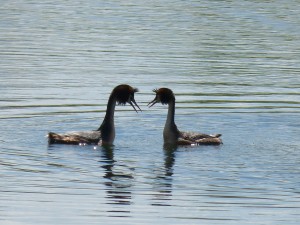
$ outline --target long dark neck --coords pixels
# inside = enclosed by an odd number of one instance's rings
[[[179,132],[175,123],[175,100],[173,100],[169,102],[167,118],[165,125],[163,134],[164,138],[164,141],[168,143],[176,143],[177,140],[179,135]]]
[[[114,114],[116,102],[115,96],[112,94],[111,94],[108,101],[106,112],[104,119],[101,125],[98,130],[101,131],[102,143],[107,144],[112,144],[114,140],[115,136],[114,118]]]

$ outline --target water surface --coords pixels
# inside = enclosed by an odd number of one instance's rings
[[[1,4],[0,29],[0,178],[0,220],[2,224],[176,224],[297,224],[300,219],[299,147],[300,78],[299,55],[300,38],[298,1],[281,2],[235,1],[176,1],[127,1],[123,3],[116,1],[103,2],[87,1],[6,1]],[[144,112],[136,114],[129,106],[117,106],[115,115],[116,139],[113,147],[48,145],[45,136],[48,131],[90,130],[98,128],[104,115],[108,97],[113,87],[122,83],[127,83],[140,89],[135,98]],[[179,129],[211,133],[222,133],[224,145],[218,147],[210,146],[170,148],[163,146],[162,132],[168,107],[158,105],[148,110],[147,105],[154,97],[153,88],[170,87],[176,95],[176,122]]]

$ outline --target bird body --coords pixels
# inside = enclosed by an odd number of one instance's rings
[[[164,141],[166,144],[189,145],[218,145],[222,144],[222,140],[220,138],[221,134],[210,135],[206,134],[199,133],[193,132],[185,132],[179,131],[175,123],[175,96],[171,90],[167,88],[162,88],[153,91],[156,93],[156,98],[148,104],[150,108],[155,104],[159,102],[163,104],[168,104],[168,112],[166,121],[163,132]]]
[[[70,132],[63,134],[59,134],[52,132],[48,132],[48,142],[51,144],[92,144],[107,145],[111,145],[115,138],[114,113],[116,104],[124,105],[127,103],[129,103],[137,113],[135,106],[140,110],[139,107],[135,101],[134,97],[134,93],[138,91],[138,90],[128,85],[124,84],[123,85],[119,85],[114,88],[109,98],[108,102],[105,116],[101,125],[97,130],[92,131],[88,131]]]

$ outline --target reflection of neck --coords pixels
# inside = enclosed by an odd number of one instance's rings
[[[165,161],[165,170],[166,168],[165,175],[168,176],[172,176],[173,174],[173,167],[175,163],[175,156],[176,146],[167,144],[164,144]]]
[[[100,130],[101,131],[102,141],[105,144],[112,144],[114,140],[115,136],[114,118],[114,114],[116,102],[115,96],[112,94],[111,94],[108,101],[106,113],[103,121],[101,125],[98,130]]]
[[[167,119],[165,125],[163,134],[164,138],[164,141],[168,143],[174,143],[176,142],[178,137],[178,132],[179,134],[177,127],[175,123],[175,100],[171,100],[168,105],[168,110]]]

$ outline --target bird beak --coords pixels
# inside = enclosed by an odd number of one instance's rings
[[[142,111],[136,102],[134,98],[133,98],[129,100],[129,104],[133,107],[136,112],[138,113],[138,112],[135,107],[136,106],[142,113]]]
[[[156,104],[158,102],[156,96],[155,99],[149,103],[148,102],[148,106],[149,108]]]

